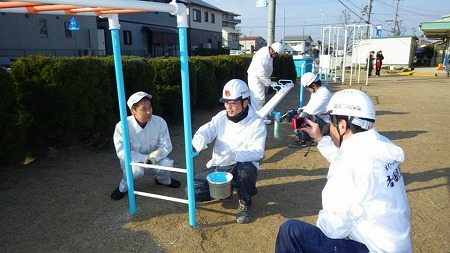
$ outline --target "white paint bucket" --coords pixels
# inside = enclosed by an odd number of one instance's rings
[[[209,185],[210,195],[212,198],[219,199],[225,199],[231,196],[232,192],[231,182],[233,178],[233,174],[226,172],[225,172],[218,171],[208,174],[207,179]]]

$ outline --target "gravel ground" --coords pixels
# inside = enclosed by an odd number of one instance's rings
[[[259,193],[254,199],[251,223],[243,225],[235,223],[236,194],[228,201],[214,201],[198,204],[196,210],[196,227],[189,226],[187,206],[183,204],[136,196],[137,212],[130,215],[127,196],[120,201],[112,201],[109,196],[121,178],[119,164],[112,147],[101,151],[79,145],[65,148],[39,158],[27,165],[0,167],[0,199],[1,203],[0,222],[0,252],[273,252],[275,240],[279,225],[287,219],[294,218],[314,223],[321,206],[321,190],[325,184],[328,164],[314,146],[305,158],[306,149],[288,149],[287,144],[293,140],[293,133],[288,124],[282,124],[279,139],[273,139],[273,124],[268,126],[267,148],[258,178]],[[361,89],[372,97],[377,109],[377,129],[405,150],[406,156],[402,169],[412,214],[411,219],[412,225],[411,230],[414,252],[450,252],[450,209],[449,205],[450,149],[449,138],[450,78],[403,76],[391,74],[376,78],[371,78],[367,87],[363,81],[358,85],[354,79],[351,88]],[[176,167],[185,167],[183,127],[172,124],[170,128],[174,150],[171,155]],[[146,177],[136,183],[136,190],[185,198],[183,189],[171,189],[155,185],[152,177]],[[220,107],[202,111],[194,111],[192,117],[194,131],[218,111]],[[275,108],[281,112],[298,107],[298,86]],[[193,160],[197,172],[202,170],[211,153],[208,149]],[[332,93],[350,86],[330,82],[329,87]],[[182,181],[184,188],[186,180],[184,175],[173,173],[174,177]]]

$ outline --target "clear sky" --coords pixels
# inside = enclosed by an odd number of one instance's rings
[[[343,10],[347,9],[350,14],[351,20],[356,22],[362,19],[367,22],[367,15],[361,15],[363,8],[368,5],[369,0],[276,0],[275,41],[279,41],[283,38],[283,34],[288,35],[310,35],[315,42],[321,37],[321,33],[322,13],[323,15],[323,26],[343,24],[338,20]],[[397,20],[402,22],[404,27],[407,29],[405,35],[413,35],[420,36],[420,31],[419,27],[420,23],[440,19],[444,15],[450,14],[450,0],[400,0],[398,3],[398,13]],[[229,11],[240,15],[241,24],[236,27],[241,29],[242,36],[260,36],[267,39],[268,7],[256,7],[257,0],[202,0],[225,11]],[[393,35],[391,34],[396,12],[397,0],[372,0],[371,24],[382,26],[382,37]]]

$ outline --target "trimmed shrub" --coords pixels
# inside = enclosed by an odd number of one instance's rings
[[[7,164],[18,161],[23,159],[25,155],[24,144],[24,130],[17,124],[18,114],[15,86],[9,73],[1,67],[0,70],[0,95],[1,93],[0,100],[0,120],[3,124],[0,124],[0,164]]]
[[[214,71],[213,59],[212,61],[209,57],[191,57],[190,60],[192,66],[196,73],[197,91],[192,92],[196,94],[197,99],[195,104],[197,108],[206,109],[212,106],[217,104],[217,80]]]
[[[82,137],[94,132],[110,134],[111,123],[112,100],[110,93],[111,83],[103,63],[98,59],[90,57],[74,58],[32,56],[24,58],[19,58],[12,65],[12,75],[17,87],[17,92],[19,113],[18,124],[25,129],[25,147],[32,152],[38,152],[38,148],[50,146],[65,146]]]

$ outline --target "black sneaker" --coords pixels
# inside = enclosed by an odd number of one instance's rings
[[[244,224],[249,222],[250,220],[250,218],[249,207],[244,204],[239,200],[239,206],[237,211],[236,218],[237,223],[239,223]]]
[[[123,198],[126,193],[126,192],[124,193],[119,190],[119,187],[117,187],[111,194],[111,198],[114,200],[119,200]]]
[[[307,146],[306,142],[298,140],[295,141],[287,146],[290,146],[288,147],[295,148],[302,148],[307,147]]]
[[[175,179],[171,178],[171,183],[168,185],[167,185],[160,183],[155,177],[155,183],[158,185],[164,185],[170,188],[179,188],[181,186],[181,182]]]

